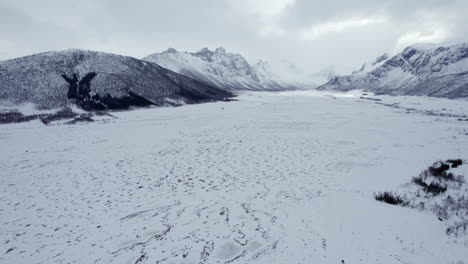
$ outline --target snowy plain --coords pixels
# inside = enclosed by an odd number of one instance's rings
[[[415,97],[368,96],[360,99],[361,93],[336,94],[300,91],[283,93],[252,92],[241,94],[236,102],[221,102],[170,108],[146,109],[111,113],[116,118],[106,118],[92,123],[45,126],[38,121],[0,126],[0,263],[438,263],[468,263],[468,238],[464,236],[448,236],[445,232],[446,226],[433,213],[384,204],[374,200],[373,193],[398,188],[437,160],[468,157],[468,122],[459,116],[468,115],[468,101]],[[464,166],[457,171],[468,178],[468,167]]]

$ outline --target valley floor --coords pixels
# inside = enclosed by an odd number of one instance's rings
[[[350,95],[334,95],[309,92],[243,93],[237,102],[221,102],[172,108],[150,109],[112,113],[116,117],[85,124],[45,126],[38,121],[0,126],[0,263],[339,263],[463,263],[468,263],[468,238],[464,235],[456,237],[445,235],[446,226],[432,213],[384,204],[374,200],[373,193],[397,188],[437,160],[468,157],[468,122],[461,117],[468,113],[468,101],[412,97],[395,97],[379,96],[377,101]],[[468,178],[466,165],[461,172]]]

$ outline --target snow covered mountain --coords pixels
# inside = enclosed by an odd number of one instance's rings
[[[364,64],[360,70],[353,72],[353,74],[345,76],[337,76],[327,83],[317,88],[320,90],[328,90],[347,91],[357,89],[369,91],[381,94],[404,95],[419,95],[439,97],[455,98],[468,97],[468,42],[450,46],[444,46],[428,49],[412,46],[406,48],[400,53],[392,57],[385,55],[379,57],[375,62],[368,64]]]
[[[152,54],[142,59],[144,60],[156,63],[164,67],[203,82],[228,90],[243,90],[272,91],[302,89],[307,88],[306,85],[296,82],[286,80],[273,72],[267,62],[260,61],[254,65],[250,65],[244,57],[238,54],[226,53],[225,49],[220,47],[212,51],[206,48],[194,53],[184,52],[180,52],[172,48],[160,53]]]
[[[0,99],[16,103],[34,103],[43,108],[52,108],[67,105],[67,92],[70,99],[69,83],[75,78],[77,82],[80,78],[80,90],[84,79],[88,79],[86,89],[94,94],[116,98],[130,95],[148,100],[157,105],[180,103],[193,103],[210,100],[219,100],[232,96],[230,93],[207,84],[202,83],[164,68],[152,63],[129,57],[99,52],[72,49],[58,52],[48,52],[0,62]]]

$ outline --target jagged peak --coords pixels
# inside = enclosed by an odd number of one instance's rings
[[[403,50],[401,54],[404,57],[402,58],[408,59],[418,52],[418,50],[410,46],[411,47],[408,47]]]
[[[388,57],[390,57],[388,53],[384,53],[384,54],[376,58],[376,59],[372,65],[375,65],[384,61],[388,59],[390,58]]]
[[[460,48],[464,48],[468,47],[468,42],[460,42],[451,44],[447,43],[437,43],[439,44],[433,43],[419,43],[413,44],[405,48],[404,50],[411,49],[422,51],[439,50],[455,49]]]
[[[177,53],[178,51],[174,48],[169,48],[162,53]]]
[[[214,52],[209,49],[210,48],[204,47],[206,48],[203,48],[199,51],[194,53],[194,54],[199,55],[210,55],[214,53]]]
[[[227,53],[225,48],[223,47],[218,47],[213,50],[207,47],[205,47],[195,52],[183,51],[179,51],[174,48],[169,48],[160,53],[156,53],[146,56],[147,57],[156,56],[162,54],[171,54],[182,53],[187,54],[198,57],[206,61],[212,61],[213,56],[224,57],[224,56],[235,57],[243,57],[239,54]]]
[[[219,47],[215,49],[215,53],[218,54],[224,54],[222,55],[226,54],[226,52],[225,48],[221,47]]]
[[[211,49],[204,47],[206,48],[202,48],[200,51],[193,53],[193,55],[204,56],[222,55],[226,55],[226,51],[225,48],[221,47],[216,48],[214,51],[210,50]]]

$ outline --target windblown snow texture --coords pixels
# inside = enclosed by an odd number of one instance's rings
[[[406,190],[400,187],[435,161],[468,156],[467,101],[438,98],[377,96],[362,99],[358,96],[321,95],[315,91],[277,93],[243,93],[236,102],[191,105],[183,107],[114,112],[112,122],[105,119],[78,125],[51,124],[48,128],[37,122],[3,125],[0,130],[0,263],[28,264],[33,263],[55,264],[72,263],[120,264],[137,263],[182,263],[281,264],[290,263],[347,264],[362,263],[385,264],[419,263],[430,264],[465,263],[468,258],[468,233],[447,234],[446,229],[454,225],[451,219],[440,221],[436,214],[381,203],[374,200],[374,193],[384,190]],[[456,175],[467,175],[468,166],[464,165],[453,171]]]
[[[201,83],[188,77],[173,72],[153,63],[139,60],[134,58],[99,52],[79,50],[64,50],[66,51],[44,53],[0,62],[0,99],[6,100],[16,103],[32,102],[43,108],[50,108],[59,107],[67,104],[67,97],[73,96],[73,92],[79,93],[79,89],[83,89],[82,94],[94,93],[105,96],[118,97],[128,96],[132,93],[142,97],[158,105],[164,105],[175,100],[182,100],[188,103],[192,103],[215,100],[222,100],[233,95],[229,93],[207,84]],[[62,76],[67,76],[70,80],[77,79],[86,82],[77,84],[77,90],[69,92],[69,82]],[[86,75],[92,72],[97,73],[94,77]]]
[[[438,97],[457,98],[468,97],[468,43],[464,43],[457,45],[427,49],[415,47],[408,47],[398,54],[390,58],[387,54],[380,57],[370,65],[366,64],[359,70],[350,75],[336,77],[324,85],[316,88],[320,90],[335,90],[339,91],[362,90],[371,91],[380,94],[403,95],[418,95]]]

